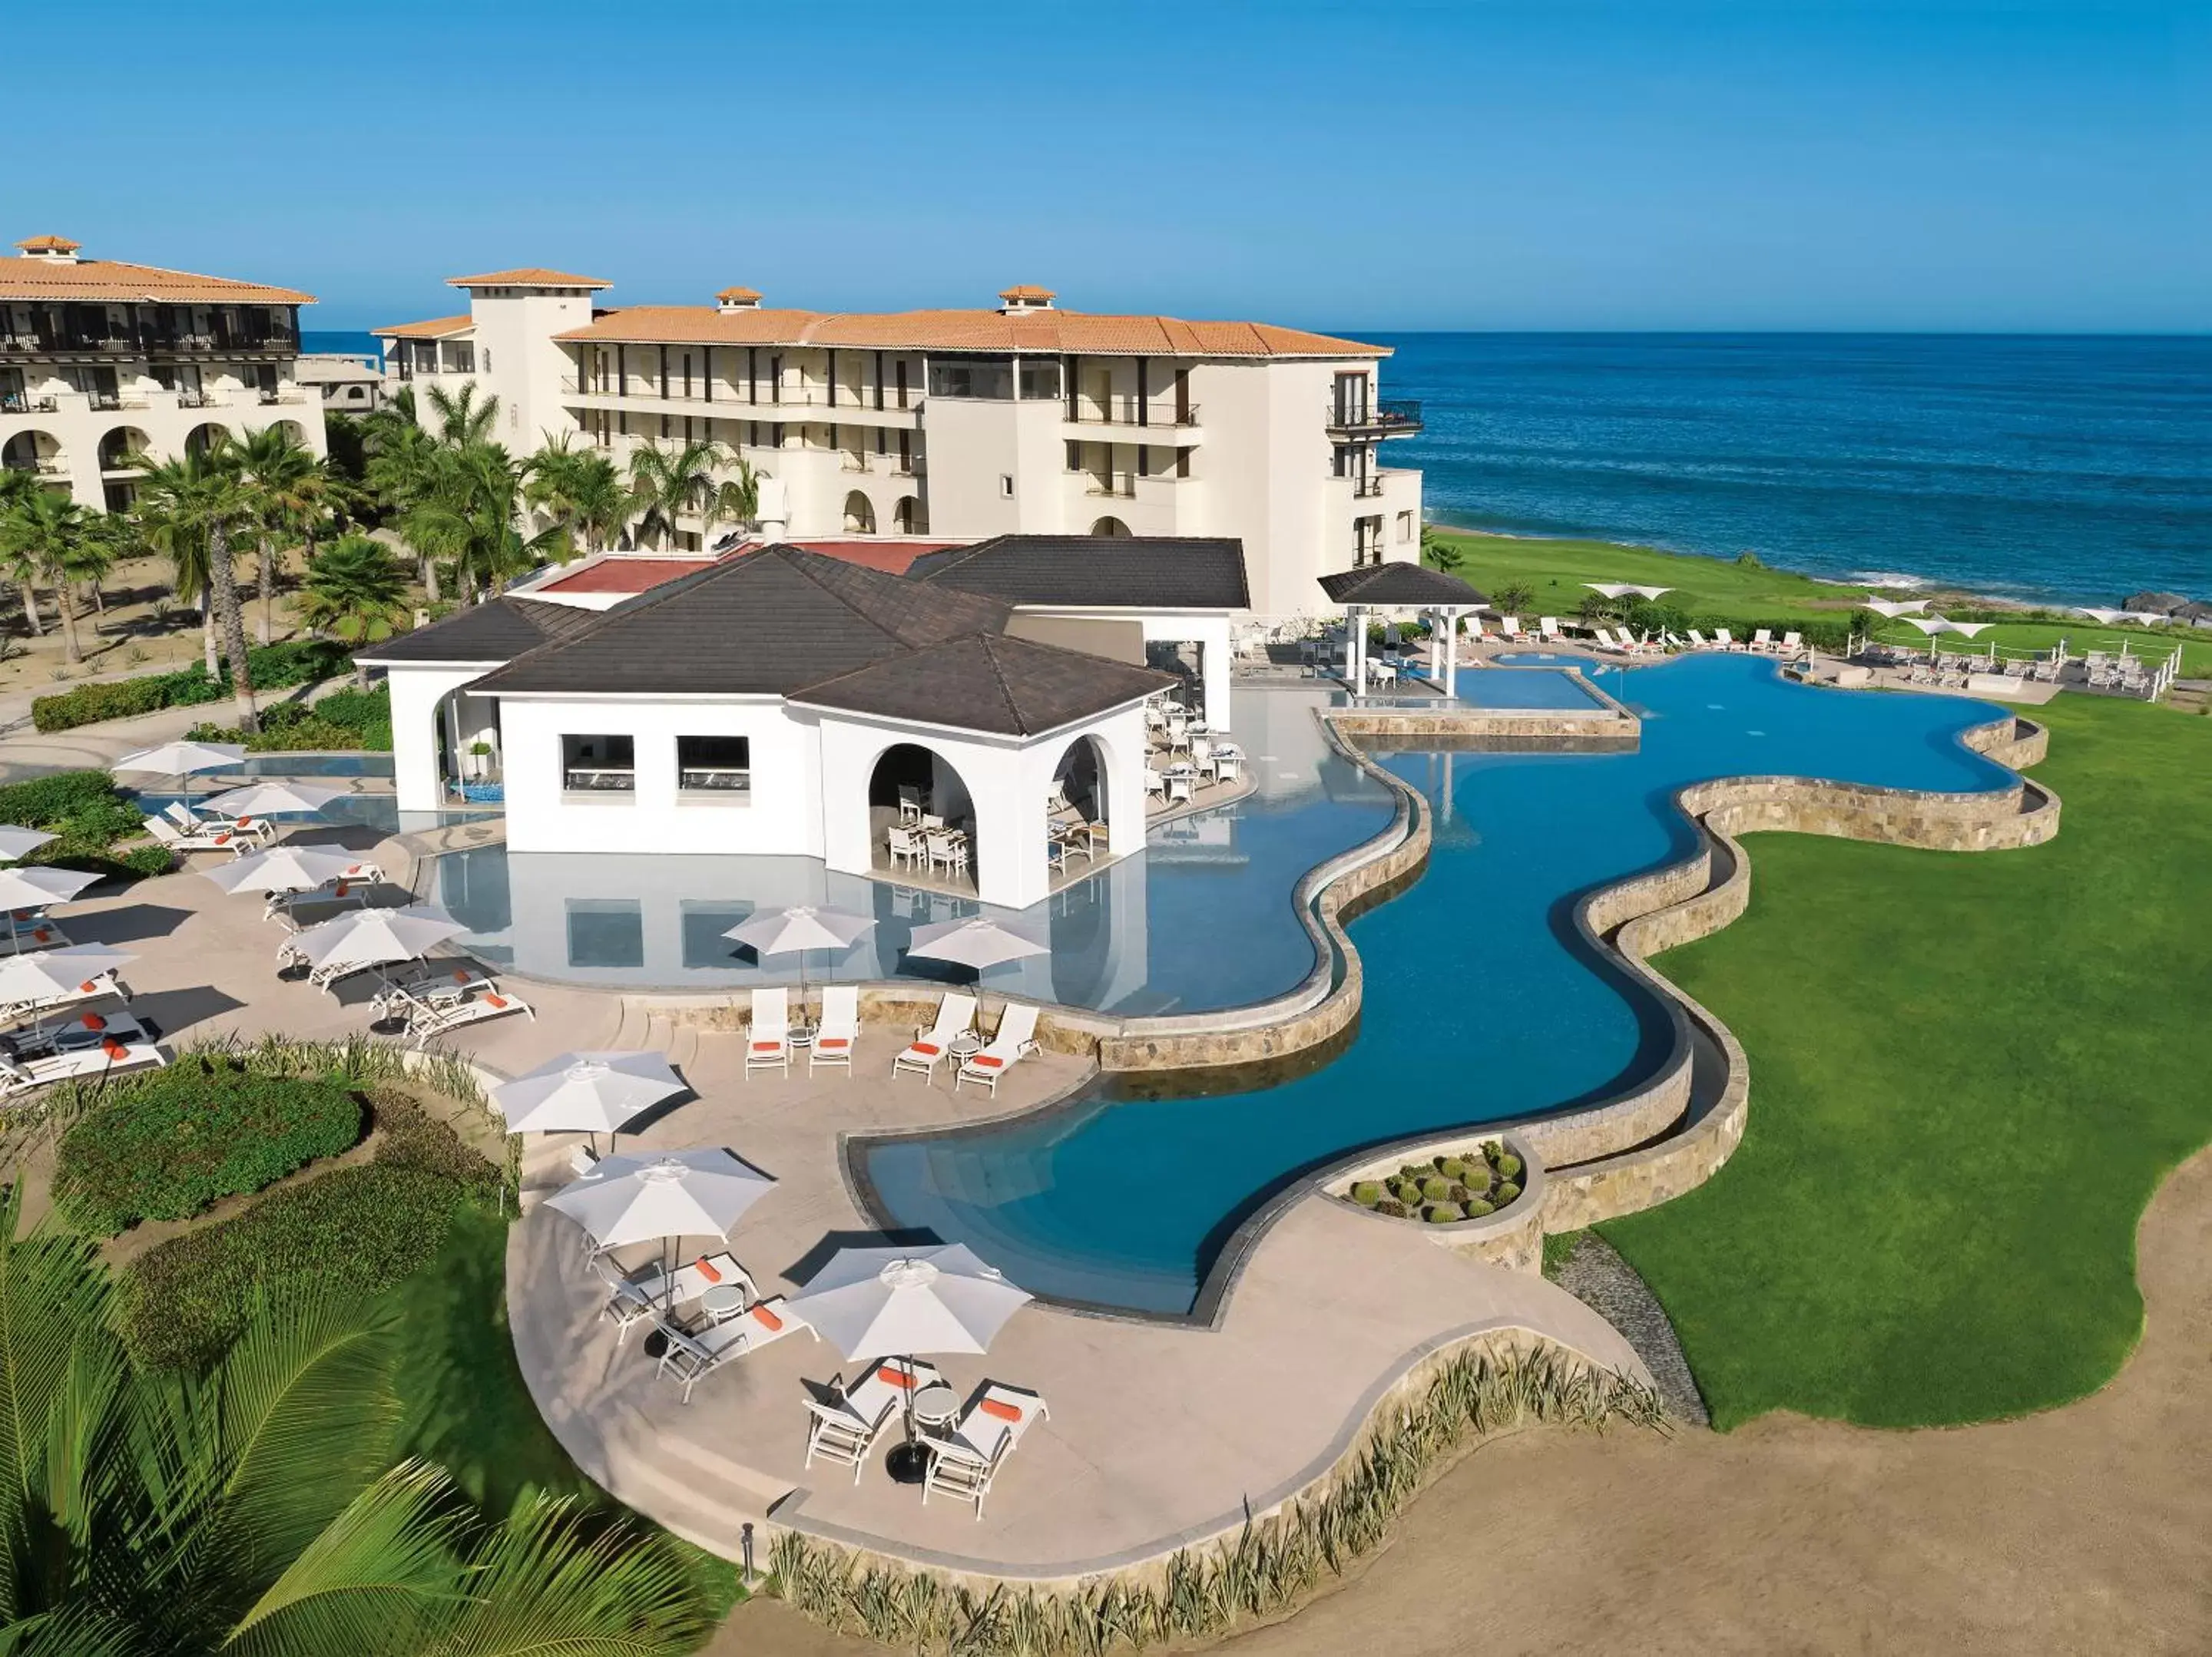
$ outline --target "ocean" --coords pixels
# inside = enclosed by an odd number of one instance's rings
[[[301,333],[301,349],[307,353],[337,354],[368,358],[381,363],[380,341],[374,334],[353,331],[319,331],[303,329]]]
[[[1427,515],[1449,525],[1517,534],[1589,537],[1729,558],[1749,549],[1771,564],[1840,580],[1909,574],[1980,592],[2024,599],[2104,604],[2144,588],[2212,598],[2212,337],[1921,336],[1382,334],[1352,332],[1396,348],[1383,370],[1385,395],[1423,400],[1425,430],[1387,447],[1392,463],[1422,468]]]

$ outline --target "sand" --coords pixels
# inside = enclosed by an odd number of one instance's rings
[[[2212,1648],[2212,1150],[2177,1171],[2149,1207],[2140,1231],[2138,1270],[2148,1307],[2145,1339],[2121,1375],[2099,1394],[2065,1408],[2018,1420],[1960,1429],[1886,1433],[1778,1414],[1729,1434],[1527,1433],[1487,1446],[1443,1476],[1411,1509],[1391,1542],[1359,1571],[1287,1618],[1218,1647],[1231,1657],[1317,1657],[1367,1648],[1383,1634],[1394,1657],[1521,1652],[2202,1652]],[[731,1657],[829,1657],[881,1648],[824,1634],[781,1605],[742,1605],[710,1650]]]

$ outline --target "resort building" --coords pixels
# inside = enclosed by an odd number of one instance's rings
[[[115,510],[129,506],[137,473],[125,463],[136,454],[169,458],[227,434],[236,436],[276,424],[319,455],[325,451],[321,396],[297,383],[299,306],[313,302],[309,294],[279,287],[85,257],[78,242],[46,234],[15,244],[19,258],[0,258],[0,465],[31,472],[89,508]]]
[[[994,308],[856,314],[772,307],[752,288],[726,288],[711,306],[594,307],[600,279],[534,268],[452,278],[471,298],[468,313],[385,329],[388,383],[497,395],[501,440],[522,453],[563,434],[599,446],[623,466],[640,445],[714,440],[750,465],[762,481],[759,530],[768,540],[893,536],[966,543],[1000,535],[1235,538],[1243,544],[1253,610],[1267,616],[1310,614],[1321,608],[1316,580],[1335,570],[1419,556],[1420,474],[1382,464],[1387,441],[1419,430],[1419,404],[1383,399],[1379,372],[1389,349],[1266,324],[1063,312],[1045,288],[1010,287]],[[708,549],[724,525],[678,524],[678,549]]]
[[[392,688],[398,806],[434,810],[472,777],[499,777],[511,852],[745,853],[818,859],[830,871],[934,885],[1012,909],[1041,901],[1068,873],[1054,850],[1080,824],[1085,874],[1143,848],[1146,818],[1146,703],[1177,681],[1144,665],[1151,639],[1221,631],[1244,595],[1241,554],[1233,543],[1025,543],[1018,538],[926,555],[904,575],[781,543],[704,561],[604,560],[362,652],[361,663],[386,670]],[[606,590],[633,561],[645,588],[603,607]]]
[[[295,366],[295,379],[301,387],[319,397],[325,413],[341,413],[356,416],[366,415],[382,406],[385,379],[380,368],[362,356],[336,353],[317,353],[301,355]]]

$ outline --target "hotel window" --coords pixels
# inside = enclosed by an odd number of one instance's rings
[[[635,737],[626,734],[564,735],[562,738],[564,790],[571,793],[631,795],[635,793]]]
[[[1014,390],[1011,361],[998,358],[948,359],[933,357],[929,362],[929,396],[988,400],[1010,400]]]
[[[678,792],[687,795],[701,795],[732,803],[747,803],[750,784],[750,738],[743,736],[679,736],[676,738]]]
[[[1410,543],[1414,539],[1415,515],[1412,511],[1401,511],[1397,515],[1397,540],[1402,543]]]
[[[1002,474],[999,477],[1000,498],[1013,499],[1015,491],[1013,476]]]
[[[1058,401],[1061,394],[1060,365],[1056,359],[1040,361],[1024,359],[1021,364],[1019,381],[1021,399],[1026,401]]]

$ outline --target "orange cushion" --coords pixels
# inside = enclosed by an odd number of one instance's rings
[[[44,942],[52,936],[50,929],[42,926],[33,930],[33,935],[34,939],[40,942]]]
[[[817,1047],[823,1050],[843,1048],[850,1046],[850,1039],[840,1036],[819,1037],[816,1043]]]
[[[1024,1418],[1024,1411],[1012,1404],[994,1398],[987,1398],[980,1401],[978,1407],[982,1413],[1012,1423],[1018,1423]]]
[[[911,1046],[908,1051],[927,1056],[934,1057],[940,1052],[940,1048],[935,1044],[924,1041],[915,1041]]]
[[[507,1000],[495,993],[488,993],[485,998],[488,1005],[496,1009],[504,1010],[508,1005]]]
[[[83,1027],[89,1030],[100,1030],[106,1028],[106,1022],[102,1016],[89,1012],[82,1015],[82,1021]]]
[[[227,844],[231,837],[230,832],[219,833],[214,837],[215,842],[218,846]]]
[[[878,1376],[887,1383],[896,1387],[912,1389],[916,1384],[915,1378],[905,1371],[886,1364],[879,1368]]]
[[[973,1066],[981,1068],[995,1068],[1003,1065],[1004,1060],[1000,1057],[986,1053],[978,1053],[969,1062]]]
[[[784,1045],[781,1041],[756,1040],[751,1044],[751,1050],[756,1053],[772,1053],[780,1052]]]
[[[720,1283],[722,1275],[707,1257],[701,1257],[696,1263],[698,1272],[710,1283]]]
[[[79,990],[80,993],[90,994],[96,992],[98,986],[94,980],[85,980],[80,984]]]
[[[465,969],[457,968],[452,971],[451,975],[453,981],[465,984],[467,980],[468,974]]]
[[[349,894],[349,887],[346,882],[341,880],[336,887],[334,895],[342,898]],[[460,975],[457,974],[457,978]]]
[[[781,1330],[784,1326],[783,1320],[763,1304],[756,1303],[750,1310],[750,1314],[765,1328],[772,1332]]]
[[[102,1050],[111,1060],[120,1059],[127,1056],[126,1046],[112,1036],[103,1038],[101,1044]]]

